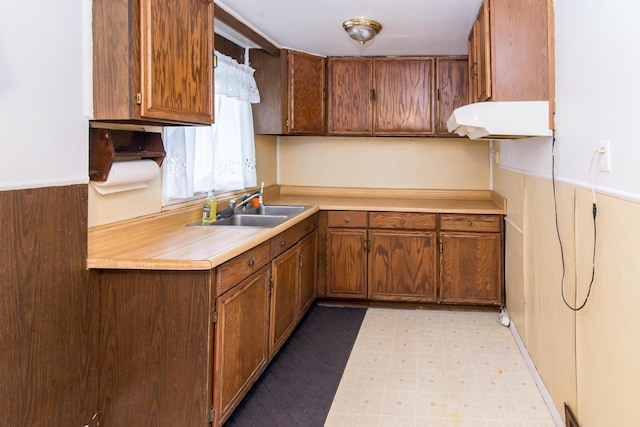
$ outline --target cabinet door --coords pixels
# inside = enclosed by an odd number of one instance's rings
[[[163,123],[179,123],[210,124],[214,121],[213,99],[213,2],[209,0],[106,0],[93,2],[92,14],[93,46],[93,89],[94,119],[110,121],[143,121]]]
[[[374,89],[374,133],[378,135],[400,135],[404,134],[417,135],[434,134],[434,104],[433,100],[434,76],[434,58],[416,57],[408,57],[406,58],[374,58]]]
[[[360,58],[329,58],[328,63],[328,133],[336,135],[362,135],[371,134],[372,130],[373,93],[371,84],[372,80],[372,62],[371,58],[358,57]]]
[[[327,297],[336,297],[358,299],[365,299],[367,295],[367,254],[365,248],[367,241],[367,229],[348,229],[328,229],[327,236],[327,259],[326,290]]]
[[[437,297],[436,290],[436,267],[437,257],[435,232],[378,230],[370,230],[371,244],[369,263],[369,272],[368,295],[370,300],[408,301],[435,302]]]
[[[475,66],[476,84],[477,85],[476,92],[477,101],[482,102],[491,98],[492,94],[491,56],[491,44],[489,20],[489,13],[488,0],[484,0],[481,6],[473,27],[474,35]]]
[[[282,254],[272,261],[272,287],[270,317],[271,321],[269,346],[271,357],[279,349],[295,327],[297,319],[297,307],[296,302],[298,282],[299,264],[299,255],[298,246],[295,246]]]
[[[288,87],[289,93],[288,100],[289,104],[287,121],[289,134],[308,134],[321,135],[325,133],[325,94],[326,90],[325,75],[325,58],[300,52],[288,51]]]
[[[436,61],[437,85],[436,133],[442,135],[452,135],[447,128],[446,121],[456,108],[466,105],[469,97],[469,92],[468,65],[467,57],[438,57]]]
[[[318,233],[314,232],[303,240],[300,245],[299,254],[300,279],[299,284],[299,292],[297,306],[298,319],[302,317],[314,301],[317,293],[316,289],[317,275],[317,249]]]
[[[216,305],[218,319],[215,328],[215,345],[214,349],[215,367],[213,380],[214,384],[214,400],[215,418],[214,425],[221,425],[227,418],[267,364],[269,359],[268,344],[269,314],[269,266],[266,266],[218,298]]]
[[[213,44],[213,2],[200,0],[140,0],[141,12],[141,118],[165,119],[195,123],[212,123],[214,118],[213,111],[213,70],[212,66]]]
[[[500,233],[475,233],[443,232],[440,234],[441,246],[440,301],[444,303],[461,303],[501,305],[503,301],[502,246],[502,238]]]
[[[477,90],[478,86],[477,81],[478,75],[477,66],[477,34],[476,36],[477,21],[474,21],[474,23],[468,37],[468,74],[469,88],[468,103],[476,103],[478,98]]]

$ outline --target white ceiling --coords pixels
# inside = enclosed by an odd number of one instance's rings
[[[292,49],[326,56],[431,55],[458,55],[467,53],[467,38],[482,0],[250,0],[215,0],[217,4],[279,47]],[[371,41],[362,46],[348,37],[341,24],[344,20],[358,17],[373,19],[383,24],[382,31]],[[234,35],[216,20],[216,32],[233,39]]]

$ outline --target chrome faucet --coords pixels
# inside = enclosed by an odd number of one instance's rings
[[[253,199],[257,197],[260,197],[261,193],[255,193],[252,195],[248,194],[250,193],[245,193],[242,197],[241,195],[242,200],[238,203],[238,198],[230,200],[229,204],[229,208],[235,213],[236,210],[240,208],[246,209],[246,205]]]

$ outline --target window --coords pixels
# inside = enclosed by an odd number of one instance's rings
[[[216,51],[218,63],[215,73],[215,124],[208,126],[174,127],[165,127],[163,134],[166,154],[163,166],[162,188],[164,205],[190,198],[196,195],[212,190],[217,193],[256,186],[254,133],[251,104],[259,102],[259,93],[253,76],[254,70],[247,65],[239,64],[235,60]]]

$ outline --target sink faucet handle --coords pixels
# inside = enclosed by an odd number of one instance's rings
[[[238,198],[234,198],[229,201],[229,207],[232,211],[234,209],[238,201]]]

